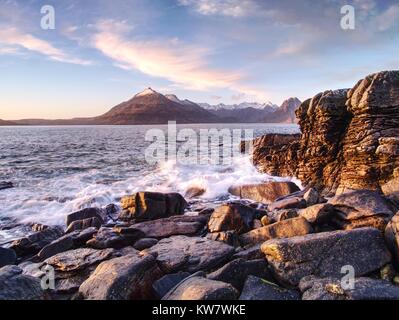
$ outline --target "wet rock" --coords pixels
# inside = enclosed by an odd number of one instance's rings
[[[329,222],[335,213],[335,210],[333,205],[326,203],[322,204],[318,204],[310,206],[304,209],[299,210],[298,215],[306,219],[309,223],[319,225]]]
[[[234,187],[229,187],[229,192],[234,195],[238,196],[241,198],[255,200],[253,201],[269,204],[277,199],[282,196],[288,195],[292,193],[300,190],[297,185],[292,182],[267,182],[269,183],[245,185]]]
[[[253,260],[260,259],[264,258],[264,255],[261,250],[261,244],[257,244],[257,245],[250,246],[243,250],[238,252],[233,255],[233,259],[237,259],[240,258],[244,260]]]
[[[222,232],[208,233],[205,237],[211,240],[223,242],[231,246],[236,247],[240,247],[239,236],[236,231],[220,231]]]
[[[48,228],[30,235],[26,237],[16,240],[12,243],[10,248],[14,250],[18,257],[24,257],[33,255],[37,253],[45,246],[62,236],[63,232],[62,228],[56,227],[51,227],[53,228]]]
[[[162,274],[157,265],[154,257],[150,255],[141,256],[137,254],[128,255],[112,259],[101,263],[85,282],[83,282],[79,289],[79,293],[83,296],[84,299],[93,300],[140,300],[152,298],[152,283],[159,278]]]
[[[201,277],[188,277],[170,291],[164,296],[162,300],[233,300],[238,297],[239,293],[234,287],[229,284]]]
[[[141,251],[142,250],[149,248],[157,244],[158,242],[158,240],[153,238],[142,238],[135,242],[133,247],[137,250]]]
[[[296,290],[290,290],[279,286],[273,283],[252,275],[249,275],[246,280],[244,287],[240,296],[238,300],[300,300],[301,298],[300,292]]]
[[[251,231],[240,236],[240,240],[241,244],[245,246],[257,244],[271,239],[278,238],[287,238],[296,236],[305,235],[313,232],[311,225],[302,217],[285,220],[260,228],[252,230]]]
[[[66,222],[67,228],[69,227],[71,223],[75,221],[88,219],[91,218],[97,218],[103,225],[104,221],[104,212],[102,209],[96,208],[88,208],[69,214],[66,218]]]
[[[299,286],[303,294],[302,299],[305,300],[399,300],[399,287],[391,284],[389,281],[366,278],[358,278],[354,280],[353,287],[349,288],[342,284],[340,279],[332,278],[331,277],[322,279],[310,276],[302,279]]]
[[[270,204],[268,208],[271,211],[279,210],[283,209],[300,208],[305,208],[306,206],[306,202],[303,198],[297,197],[290,197],[280,200],[278,200]]]
[[[7,189],[12,188],[14,187],[13,183],[9,182],[0,182],[0,190],[4,190]]]
[[[102,227],[94,236],[94,237],[85,243],[90,247],[97,249],[114,248],[119,249],[128,246],[132,245],[138,240],[145,237],[145,235],[140,229],[130,228],[128,234],[127,232],[122,234],[118,232],[111,228]]]
[[[251,275],[270,280],[272,277],[268,268],[268,263],[263,259],[252,260],[246,261],[242,259],[235,259],[212,273],[208,274],[207,278],[209,279],[216,280],[231,284],[233,286],[238,290],[241,291],[248,276]]]
[[[168,274],[155,281],[152,286],[155,293],[156,298],[161,299],[174,287],[191,274],[187,272],[177,272],[179,273]]]
[[[356,191],[348,192],[336,196],[329,200],[329,203],[333,205],[338,212],[333,221],[340,227],[344,229],[352,229],[362,227],[372,227],[380,229],[382,231],[385,229],[386,225],[394,213],[392,212],[385,199],[379,194],[375,192],[366,190],[360,190]]]
[[[189,199],[195,198],[200,196],[204,194],[207,191],[203,188],[194,187],[190,188],[185,192],[185,197]]]
[[[294,286],[298,284],[301,278],[310,275],[314,275],[320,277],[342,277],[341,268],[345,266],[353,266],[356,276],[362,276],[379,269],[386,264],[390,262],[391,257],[385,245],[384,240],[380,232],[373,228],[362,228],[348,231],[338,231],[318,233],[283,239],[275,239],[265,242],[261,247],[261,249],[274,272],[274,275],[283,283]]]
[[[249,231],[253,226],[254,218],[255,214],[255,210],[247,206],[237,203],[230,203],[217,207],[212,214],[208,223],[208,228],[210,232],[216,232],[232,230],[236,231],[237,233],[241,233]]]
[[[174,236],[172,237],[160,240],[157,244],[146,251],[155,256],[160,267],[165,273],[171,273],[179,271],[186,271],[190,272],[203,271],[218,267],[231,257],[234,252],[234,248],[228,245],[218,241],[213,241],[205,238],[181,236]]]
[[[0,268],[7,265],[12,265],[16,263],[17,257],[17,256],[14,250],[0,247]]]
[[[16,266],[6,266],[0,269],[0,300],[43,300],[47,297],[41,287],[41,283],[40,279],[30,276],[22,274],[22,269]]]
[[[183,214],[188,205],[184,198],[179,193],[170,193],[166,194],[153,192],[139,192],[131,196],[122,197],[121,204],[122,209],[128,213],[127,216],[138,221],[151,220],[169,217],[175,215]]]
[[[74,222],[70,223],[66,231],[66,233],[68,233],[79,230],[82,230],[93,227],[98,229],[99,228],[102,226],[103,222],[102,220],[101,220],[97,217],[93,217],[91,218],[87,218],[87,219],[72,221]]]
[[[385,239],[388,247],[393,256],[396,265],[399,266],[399,211],[391,220],[387,225],[386,229],[385,230]]]

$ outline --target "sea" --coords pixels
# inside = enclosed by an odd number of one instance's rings
[[[249,154],[238,154],[228,163],[182,163],[167,158],[156,163],[149,163],[145,155],[148,148],[154,141],[146,141],[146,136],[150,130],[158,129],[168,134],[168,125],[137,125],[135,126],[30,126],[0,127],[0,182],[4,181],[13,182],[14,188],[0,190],[0,244],[21,235],[15,234],[21,229],[2,230],[1,226],[13,223],[39,223],[49,225],[63,225],[67,214],[88,207],[103,207],[110,204],[118,205],[121,197],[139,191],[178,192],[184,195],[187,190],[194,187],[204,189],[205,193],[196,199],[205,203],[235,198],[228,193],[229,186],[235,185],[293,178],[279,178],[260,173],[252,163]],[[198,134],[203,129],[251,130],[254,137],[270,133],[299,133],[299,127],[294,124],[183,124],[177,126],[177,130],[191,129]],[[217,147],[224,149],[223,140]]]

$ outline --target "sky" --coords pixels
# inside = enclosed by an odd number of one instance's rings
[[[359,80],[369,74],[384,70],[399,69],[399,1],[395,0],[210,0],[44,0],[0,0],[0,119],[46,118],[53,119],[100,115],[116,105],[148,87],[162,93],[174,93],[180,98],[200,102],[233,104],[243,102],[272,102],[280,105],[284,99],[295,96],[303,101],[324,90],[352,87]],[[347,31],[341,27],[341,7],[351,5],[355,10],[355,28]],[[42,29],[41,22],[46,13],[41,12],[42,6],[53,6],[55,14],[55,29]]]

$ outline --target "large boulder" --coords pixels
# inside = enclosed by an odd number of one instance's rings
[[[240,241],[244,246],[258,244],[274,238],[285,238],[304,235],[314,232],[311,226],[302,216],[297,218],[289,219],[278,222],[259,228],[250,231],[240,236]]]
[[[122,233],[118,232],[112,228],[102,227],[94,236],[93,238],[87,241],[86,245],[92,248],[99,249],[112,248],[119,249],[124,247],[133,245],[138,239],[145,237],[145,233],[140,230],[135,228],[130,228],[128,233]]]
[[[229,190],[230,193],[241,198],[248,199],[258,202],[269,204],[273,202],[279,198],[290,194],[300,190],[296,184],[292,182],[270,182],[259,184],[254,184],[230,187]]]
[[[16,263],[17,257],[17,256],[14,250],[0,247],[0,268],[7,265],[12,265]]]
[[[196,276],[186,278],[164,296],[162,300],[234,300],[238,298],[239,293],[234,287],[229,284],[219,281],[212,280],[201,277]]]
[[[362,276],[377,270],[391,261],[391,256],[385,245],[384,240],[381,234],[377,229],[371,228],[361,228],[348,231],[337,231],[312,234],[290,238],[269,240],[262,245],[261,249],[272,268],[276,277],[283,283],[288,285],[297,286],[301,278],[310,275],[314,275],[320,277],[342,277],[342,268],[348,266],[352,266],[356,276]]]
[[[152,292],[152,283],[159,278],[162,274],[157,265],[154,257],[150,255],[141,256],[137,254],[128,255],[112,259],[101,263],[85,282],[83,282],[79,289],[79,293],[86,299],[91,300],[128,300],[149,299],[153,297]]]
[[[134,219],[137,221],[151,220],[169,217],[175,215],[183,214],[188,205],[183,196],[177,193],[170,193],[166,194],[154,192],[137,192],[136,194],[124,197],[121,200],[121,206],[125,213],[123,215],[125,219]]]
[[[6,266],[0,269],[0,300],[43,300],[47,297],[41,286],[41,280],[37,278],[27,275],[22,274],[23,270],[16,266]]]
[[[363,277],[354,279],[353,287],[348,287],[342,283],[340,279],[332,278],[331,277],[322,279],[310,276],[302,279],[299,286],[301,291],[303,292],[302,299],[305,300],[399,300],[399,286],[394,285],[388,281],[369,278],[363,278]]]
[[[80,220],[76,220],[70,223],[67,228],[66,233],[68,233],[79,230],[82,230],[93,227],[98,229],[102,226],[103,222],[102,220],[95,216],[95,217],[88,218]]]
[[[359,190],[355,191],[347,192],[336,196],[329,200],[329,204],[333,205],[337,213],[334,218],[334,222],[340,227],[344,229],[350,229],[364,227],[374,227],[384,231],[386,225],[390,219],[394,214],[384,198],[379,194],[375,192],[366,190]]]
[[[181,282],[181,281],[190,276],[190,273],[186,272],[179,272],[171,274],[167,274],[162,277],[154,282],[152,286],[155,294],[156,298],[161,299],[174,287]],[[202,272],[195,273],[197,274],[200,273],[202,274]]]
[[[298,215],[304,218],[310,223],[316,225],[321,225],[329,222],[333,217],[335,213],[334,205],[326,203],[322,203],[324,204],[316,204],[300,210],[298,211]]]
[[[102,223],[104,223],[104,218],[105,214],[104,210],[98,208],[92,207],[94,208],[86,208],[81,210],[67,215],[66,220],[66,224],[67,228],[69,228],[71,223],[76,222],[74,221],[79,221],[83,224],[82,220],[93,218],[95,218]]]
[[[239,300],[296,300],[300,300],[301,296],[299,291],[283,288],[272,282],[266,281],[264,279],[251,275],[249,275],[246,280],[244,287],[240,296]]]
[[[252,229],[255,215],[255,210],[248,206],[242,204],[236,203],[231,203],[229,204],[225,204],[216,208],[212,214],[208,223],[208,228],[210,232],[216,232],[233,230],[239,233],[247,232]]]
[[[242,259],[235,259],[225,265],[219,269],[207,275],[208,279],[216,280],[231,284],[233,286],[238,290],[241,291],[248,276],[251,275],[266,279],[271,280],[272,278],[271,274],[268,268],[268,263],[263,259],[252,260],[246,261]]]
[[[186,271],[190,272],[203,271],[218,267],[231,257],[234,252],[234,248],[224,243],[203,238],[198,237],[174,236],[173,237],[162,239],[154,246],[146,250],[146,251],[155,256],[160,267],[165,273],[171,273],[179,271]]]

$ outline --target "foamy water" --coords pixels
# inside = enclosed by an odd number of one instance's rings
[[[25,223],[36,222],[51,225],[63,224],[68,213],[87,207],[94,206],[102,207],[112,203],[118,204],[121,196],[139,191],[178,192],[183,193],[192,186],[202,188],[207,191],[199,199],[203,201],[212,201],[221,197],[229,197],[227,189],[233,185],[252,183],[281,179],[259,173],[252,164],[248,155],[240,155],[234,158],[229,165],[184,165],[170,161],[149,167],[144,158],[144,151],[149,144],[144,140],[145,132],[152,126],[105,126],[97,127],[83,126],[81,127],[0,127],[0,181],[10,181],[14,183],[15,188],[0,191],[0,224],[11,220]],[[231,128],[254,129],[254,136],[270,133],[294,133],[298,131],[297,125],[278,125],[256,124],[231,125],[221,124],[215,128]],[[191,125],[194,129],[215,127],[215,125]],[[189,125],[181,125],[182,129]]]

